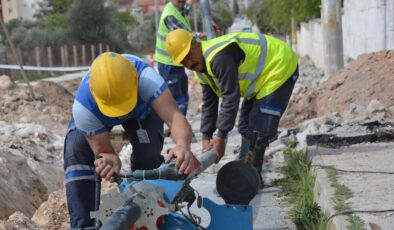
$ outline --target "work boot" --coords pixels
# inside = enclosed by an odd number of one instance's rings
[[[258,173],[260,181],[259,188],[259,189],[263,189],[264,187],[264,181],[262,176],[260,172],[259,175]]]
[[[265,150],[267,146],[267,145],[261,142],[258,142],[255,147],[254,152],[254,157],[253,164],[257,171],[259,175],[260,179],[260,187],[258,188],[262,189],[264,186],[264,182],[261,173],[262,173],[262,169],[264,157]]]

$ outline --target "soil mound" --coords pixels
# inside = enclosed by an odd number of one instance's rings
[[[39,81],[36,85],[32,86],[33,91],[35,95],[35,100],[31,99],[28,87],[15,85],[14,87],[8,89],[2,90],[2,94],[0,94],[0,120],[10,123],[28,123],[41,124],[61,134],[65,132],[68,123],[71,116],[71,109],[74,96],[65,88],[53,82],[45,81]]]
[[[394,50],[389,50],[361,55],[354,61],[339,71],[333,76],[313,89],[305,89],[292,97],[289,106],[285,115],[281,121],[281,126],[286,127],[293,127],[305,120],[322,116],[334,112],[344,113],[351,105],[367,107],[372,102],[378,101],[388,112],[383,119],[392,121],[394,117]]]

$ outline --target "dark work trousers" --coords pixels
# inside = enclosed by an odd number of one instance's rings
[[[66,184],[66,188],[67,202],[71,221],[71,229],[75,229],[94,226],[94,220],[90,218],[90,211],[94,210],[95,193],[94,168],[94,155],[90,147],[83,134],[75,129],[69,131],[65,138],[64,153],[64,165]],[[129,119],[122,125],[127,133],[133,148],[133,152],[131,156],[131,164],[133,170],[140,169],[151,169],[159,167],[164,159],[160,154],[163,146],[163,122],[158,118],[156,114],[152,112],[149,116],[139,123],[133,119]],[[140,143],[136,133],[139,128],[145,129],[149,137],[150,143]]]
[[[268,146],[270,140],[276,136],[280,119],[285,111],[292,93],[295,83],[298,78],[298,67],[289,79],[285,83],[272,93],[260,99],[252,98],[248,100],[244,98],[241,108],[238,127],[239,133],[244,137],[250,140],[252,139],[254,130],[258,132],[258,142],[262,143]]]
[[[188,91],[188,79],[183,66],[174,66],[158,63],[158,70],[161,76],[165,79],[172,94],[181,112],[186,116],[188,105],[189,98]]]

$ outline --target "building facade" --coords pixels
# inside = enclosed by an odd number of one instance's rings
[[[39,7],[38,3],[42,1],[40,0],[1,0],[1,5],[2,15],[5,22],[7,22],[13,19],[15,19],[34,20],[34,15],[38,12],[39,8]]]

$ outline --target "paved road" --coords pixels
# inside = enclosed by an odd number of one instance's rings
[[[279,190],[277,187],[269,187],[260,191],[250,204],[253,209],[253,229],[256,230],[291,229],[296,229],[292,222],[288,219],[288,211],[289,209],[285,202],[276,196]],[[216,177],[218,169],[227,162],[236,159],[237,154],[233,154],[233,151],[239,148],[241,141],[240,135],[234,129],[229,135],[227,146],[226,155],[219,164],[210,167],[196,179],[192,181],[192,187],[198,191],[202,197],[208,197],[208,198],[219,204],[224,204],[224,200],[214,192],[216,181]],[[265,181],[269,184],[272,179],[280,176],[278,168],[280,161],[269,165],[265,165],[264,176]],[[207,227],[210,221],[210,217],[208,213],[205,209],[198,209],[194,204],[190,210],[202,218],[202,226]],[[192,144],[192,150],[197,153],[201,148],[201,135],[196,133],[197,143]],[[196,127],[196,121],[192,121],[193,127]]]

